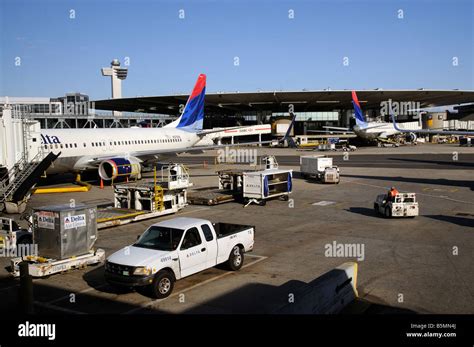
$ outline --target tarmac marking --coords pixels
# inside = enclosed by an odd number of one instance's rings
[[[185,289],[175,293],[164,299],[156,299],[141,305],[139,307],[129,310],[121,314],[132,314],[136,312],[160,302],[161,302],[189,291],[196,288],[212,282],[229,275],[235,272],[226,272],[202,282],[196,284]],[[246,268],[268,258],[267,256],[250,255],[250,254],[245,257],[259,258],[254,261],[243,266],[242,265],[242,269]]]
[[[318,202],[312,203],[313,206],[326,206],[331,205],[337,203],[333,201],[320,201]]]

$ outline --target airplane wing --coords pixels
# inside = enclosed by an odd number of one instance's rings
[[[354,132],[352,131],[348,131],[334,130],[336,131],[330,130],[307,130],[307,132],[316,133],[320,133],[329,135],[334,134],[354,134]]]
[[[345,127],[337,127],[327,126],[323,126],[324,129],[331,129],[352,132],[352,129]]]
[[[403,133],[408,133],[427,134],[431,134],[452,135],[459,135],[470,136],[474,135],[474,131],[464,131],[442,130],[411,130],[403,129],[399,128],[395,120],[395,118],[392,113],[391,116],[392,122],[393,124],[395,129],[400,132]]]
[[[236,127],[230,127],[218,129],[205,129],[201,131],[197,132],[197,135],[201,137],[202,137],[209,134],[221,132],[228,130],[236,130],[246,128],[248,128],[248,126],[240,126]]]
[[[168,155],[172,154],[189,153],[207,150],[211,150],[216,149],[229,147],[246,146],[271,143],[273,141],[263,141],[259,142],[249,142],[229,144],[220,145],[198,146],[181,149],[177,149],[171,150],[172,149],[162,150],[131,151],[125,155],[128,157],[134,157],[138,158],[149,157],[153,157],[157,158],[161,155],[168,154]],[[117,158],[117,155],[109,155],[105,156],[93,157],[87,163],[92,166],[99,166],[102,161]]]

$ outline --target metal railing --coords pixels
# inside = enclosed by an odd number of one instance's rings
[[[36,168],[41,162],[43,156],[43,152],[38,152],[36,156],[30,161],[24,156],[9,170],[0,178],[0,202],[9,201],[9,198],[13,195],[15,191],[29,176]]]

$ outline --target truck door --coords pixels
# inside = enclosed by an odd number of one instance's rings
[[[205,240],[207,251],[207,268],[214,267],[217,263],[218,246],[214,234],[211,229],[211,227],[207,224],[202,224],[201,227]]]
[[[185,235],[181,244],[179,251],[180,268],[182,277],[188,276],[195,273],[206,269],[207,255],[207,247],[206,243],[202,241],[201,235],[199,231],[196,227],[192,227],[186,231]]]

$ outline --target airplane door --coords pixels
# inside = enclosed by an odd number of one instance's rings
[[[205,240],[204,243],[199,230],[195,227],[194,227],[187,230],[184,237],[179,250],[180,268],[182,277],[188,276],[197,272],[204,270],[207,266],[207,246]]]

